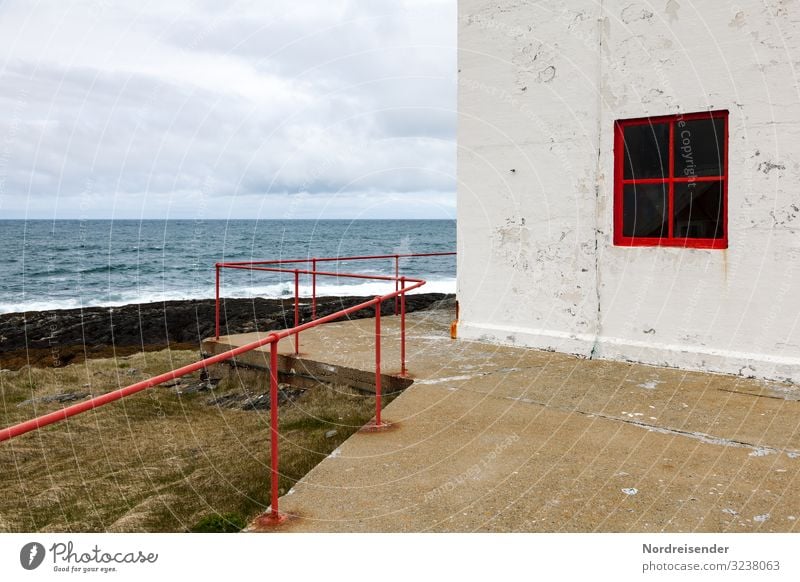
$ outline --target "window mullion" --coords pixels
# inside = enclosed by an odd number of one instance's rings
[[[674,204],[674,167],[675,163],[674,156],[675,121],[671,121],[669,125],[669,146],[668,179],[668,237],[671,242],[674,237],[674,226],[673,222]]]

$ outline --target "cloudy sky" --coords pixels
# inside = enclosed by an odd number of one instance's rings
[[[0,0],[0,218],[386,218],[395,217],[452,218],[455,212],[456,0],[263,0],[257,1],[185,0],[122,2],[111,0]]]

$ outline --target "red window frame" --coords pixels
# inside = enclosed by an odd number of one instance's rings
[[[615,176],[614,201],[614,245],[619,246],[644,246],[677,247],[708,249],[728,249],[728,122],[729,112],[725,110],[710,111],[621,120],[615,121],[614,136],[614,154]],[[674,188],[676,183],[694,182],[722,182],[722,188],[722,238],[694,238],[674,236]],[[679,122],[710,118],[720,118],[724,120],[722,172],[722,176],[675,176],[675,159],[674,146],[679,134]],[[669,123],[669,169],[667,177],[656,178],[624,179],[624,169],[626,161],[624,138],[624,129],[628,126],[654,124]],[[623,236],[623,194],[625,185],[658,184],[667,184],[668,192],[668,236],[662,237]]]

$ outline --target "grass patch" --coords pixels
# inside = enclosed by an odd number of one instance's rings
[[[194,533],[235,533],[241,531],[247,524],[243,518],[236,514],[228,514],[224,515],[213,514],[203,518],[189,530]]]
[[[4,492],[0,502],[0,532],[45,531],[70,532],[122,531],[130,532],[231,531],[265,510],[269,504],[270,478],[269,412],[229,409],[207,405],[208,400],[231,391],[245,390],[251,394],[267,391],[263,373],[260,380],[232,375],[212,392],[181,395],[175,388],[158,387],[0,444],[0,486]],[[56,402],[41,403],[42,397],[74,392],[101,394],[195,361],[196,352],[167,350],[133,355],[125,358],[89,360],[62,368],[28,368],[0,373],[0,425],[7,426],[68,405]],[[281,407],[280,490],[282,494],[374,415],[374,397],[361,395],[347,388],[318,385]]]

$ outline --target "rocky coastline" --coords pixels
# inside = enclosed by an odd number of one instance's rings
[[[165,349],[198,349],[202,340],[214,334],[214,299],[133,304],[117,307],[97,307],[4,314],[0,315],[0,369],[16,370],[27,365],[38,367],[59,367],[97,357],[123,356],[138,352]],[[228,334],[285,329],[294,325],[294,299],[223,299],[221,306],[221,334]],[[317,318],[370,299],[365,297],[322,297],[317,299]],[[430,308],[452,300],[452,295],[429,293],[408,295],[406,302],[408,312]],[[300,323],[311,320],[311,301],[303,298],[300,305]],[[348,316],[352,319],[374,316],[374,309],[366,309]],[[394,300],[383,304],[382,315],[394,314]]]

